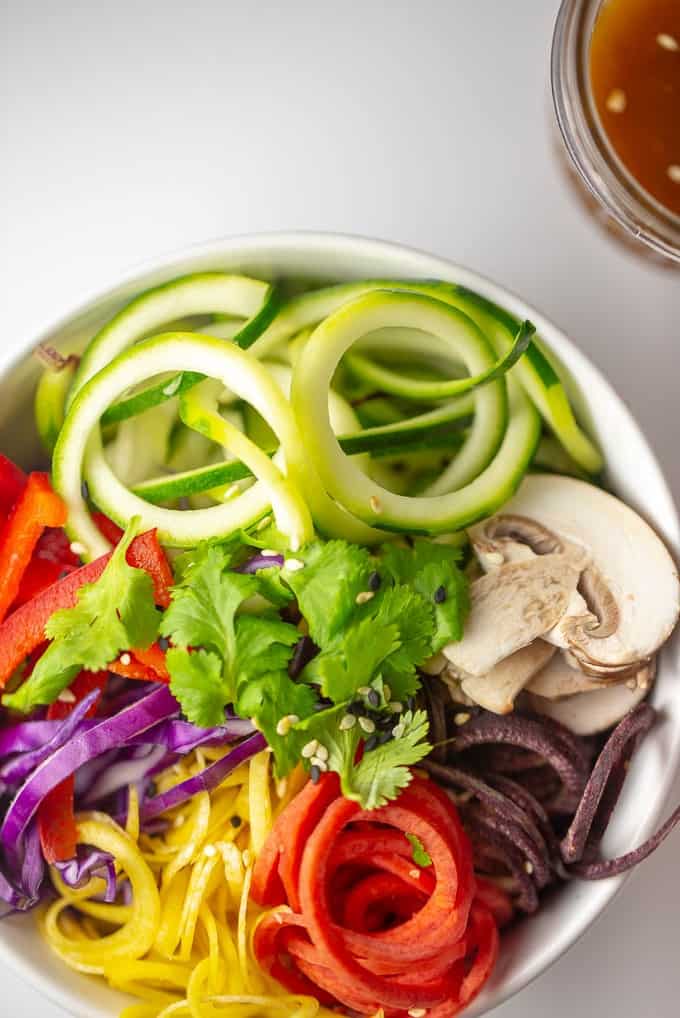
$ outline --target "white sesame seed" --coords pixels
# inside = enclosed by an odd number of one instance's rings
[[[362,591],[356,595],[355,602],[358,606],[366,603],[373,599],[375,595],[373,591]]]
[[[181,384],[182,380],[182,375],[180,374],[170,381],[170,382],[162,391],[165,396],[170,397],[176,394]]]
[[[356,723],[356,719],[355,715],[351,714],[345,714],[339,723],[339,727],[341,731],[348,731],[352,729]]]
[[[279,553],[276,550],[267,548],[262,550],[260,554],[264,557],[277,557]]]
[[[414,1007],[408,1010],[408,1015],[412,1018],[424,1018],[427,1012],[425,1008]]]
[[[317,767],[321,772],[326,772],[328,769],[327,762],[316,756],[311,758],[310,763],[313,767]]]
[[[421,871],[417,869],[413,869],[409,870],[409,876],[413,879],[419,879],[421,875]]]
[[[125,666],[131,665],[131,656],[128,652],[121,654],[120,659],[120,663]]]
[[[276,793],[278,798],[281,799],[286,795],[288,788],[289,781],[287,777],[283,777],[285,778],[278,779],[276,783]]]
[[[303,758],[309,759],[315,755],[318,749],[319,745],[318,741],[314,739],[305,744],[301,752]]]
[[[245,849],[242,853],[242,860],[243,864],[246,868],[250,865],[251,859],[251,854],[249,850]]]
[[[70,544],[70,550],[75,556],[81,557],[87,554],[87,550],[86,546],[82,543],[78,541],[75,541]]]
[[[670,179],[673,183],[680,183],[680,164],[670,164],[667,169],[667,174]]]
[[[373,513],[377,515],[382,511],[382,505],[379,499],[375,496],[371,496],[369,500],[369,505]]]
[[[390,702],[392,695],[392,691],[390,685],[384,682],[383,689],[383,694],[385,702]]]
[[[288,717],[288,721],[291,726],[299,723],[300,722],[300,718],[298,715],[294,714],[290,714],[286,717]]]
[[[358,722],[363,731],[368,734],[372,734],[375,730],[375,725],[374,721],[369,718],[365,717],[359,717]]]
[[[235,496],[239,491],[239,486],[237,483],[233,483],[226,489],[223,495],[223,500],[227,501]]]
[[[362,696],[367,696],[371,691],[371,687],[367,686],[362,686],[357,689],[357,693]]]
[[[395,739],[401,738],[404,734],[405,730],[404,724],[400,722],[392,728],[392,734]]]
[[[267,516],[260,520],[256,527],[257,532],[261,531],[269,526],[271,522],[271,516]]]
[[[217,849],[213,844],[209,844],[204,847],[203,852],[204,855],[209,858],[215,857],[217,854]]]
[[[276,726],[276,733],[280,736],[284,737],[289,733],[291,725],[287,717],[282,717],[278,722]]]
[[[329,756],[329,752],[326,746],[319,744],[315,756],[320,760],[327,763]]]
[[[524,867],[525,871],[528,875],[532,875],[534,871],[534,867],[532,863],[528,860],[524,863]]]
[[[391,712],[397,714],[403,712],[403,704],[399,701],[394,700],[389,703],[389,708]]]
[[[304,568],[304,562],[298,559],[293,558],[289,558],[284,561],[284,567],[289,571],[298,571]]]
[[[76,702],[76,698],[74,694],[71,690],[67,688],[62,691],[57,698],[59,702],[71,704]]]
[[[454,723],[459,726],[466,724],[471,718],[470,713],[466,712],[459,712],[454,717]]]
[[[610,92],[605,104],[608,111],[614,113],[621,113],[625,111],[627,103],[626,93],[622,89],[616,88]]]
[[[666,50],[675,52],[680,49],[680,45],[675,37],[667,33],[659,33],[656,37],[657,44],[662,48]]]

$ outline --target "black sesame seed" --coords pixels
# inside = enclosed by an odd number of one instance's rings
[[[380,703],[380,695],[375,689],[371,689],[367,696],[367,700],[370,705],[374,707],[378,707]]]
[[[146,790],[146,794],[148,797],[152,797],[156,795],[157,791],[157,786],[155,782],[151,781],[148,785]]]
[[[310,773],[311,780],[313,784],[317,784],[319,782],[321,774],[321,769],[315,764],[311,766]]]
[[[372,734],[366,741],[364,745],[365,752],[369,752],[373,750],[377,747],[379,740],[379,736],[376,734]]]
[[[89,487],[86,481],[83,481],[81,485],[81,492],[82,496],[85,501],[89,501],[90,496],[89,491]]]
[[[367,714],[367,710],[365,706],[362,702],[358,701],[354,701],[348,705],[347,709],[347,713],[352,714],[357,717],[364,716]]]
[[[369,576],[368,581],[368,586],[369,590],[373,592],[377,592],[380,588],[382,580],[381,576],[377,571],[373,571]]]
[[[435,603],[440,604],[446,601],[447,596],[447,592],[445,586],[441,585],[434,591],[434,599]]]
[[[391,730],[395,723],[393,714],[385,715],[386,714],[381,714],[374,717],[376,725],[379,729],[386,729]]]
[[[70,574],[70,570],[61,570],[58,575],[58,579],[63,579]]]
[[[407,708],[410,712],[415,710],[415,699],[412,695],[407,698]]]
[[[158,641],[159,648],[163,651],[167,651],[170,646],[170,641],[168,637],[161,636]]]
[[[242,823],[242,818],[237,815],[233,815],[230,819],[230,823],[233,828],[239,828]]]
[[[380,745],[384,745],[392,739],[392,734],[391,730],[387,730],[380,733],[378,737],[378,742]]]

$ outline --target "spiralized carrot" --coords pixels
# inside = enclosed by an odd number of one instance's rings
[[[137,790],[130,788],[127,824],[124,830],[102,813],[78,816],[78,842],[108,851],[114,858],[119,881],[130,882],[131,902],[109,904],[96,900],[104,888],[104,880],[95,877],[79,890],[66,886],[55,868],[50,873],[58,898],[44,912],[40,923],[50,945],[68,965],[79,970],[102,975],[112,987],[138,999],[122,1010],[120,1018],[326,1018],[332,1015],[312,997],[291,995],[262,972],[252,954],[252,935],[263,910],[250,901],[249,890],[254,862],[272,827],[273,820],[300,789],[305,775],[295,772],[283,783],[272,780],[271,755],[267,750],[236,771],[211,793],[204,792],[162,816],[168,826],[153,835],[140,829]],[[160,793],[198,772],[226,752],[218,748],[204,748],[189,755],[155,778]]]

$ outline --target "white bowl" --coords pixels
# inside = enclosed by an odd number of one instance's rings
[[[70,314],[37,336],[27,336],[23,348],[29,352],[41,340],[57,347],[83,332],[89,334],[135,293],[186,272],[211,269],[235,270],[267,278],[292,277],[314,283],[376,277],[440,278],[462,283],[504,306],[520,318],[530,318],[569,377],[580,415],[606,454],[608,480],[621,497],[641,512],[677,553],[680,542],[680,523],[660,467],[630,412],[600,373],[558,328],[518,297],[471,271],[432,256],[393,244],[353,237],[304,232],[232,238],[192,249],[175,256],[153,262],[105,293],[88,297]],[[504,938],[497,968],[484,992],[466,1014],[470,1017],[483,1014],[523,988],[563,954],[593,922],[626,881],[624,876],[591,883],[576,881],[546,896],[539,914],[522,922]],[[639,751],[603,846],[606,853],[619,854],[640,843],[655,830],[680,757],[680,633],[666,646],[652,701],[661,714],[657,725]],[[68,1012],[83,1018],[115,1018],[126,999],[94,978],[78,975],[62,965],[41,940],[33,915],[11,917],[0,923],[0,959]],[[0,449],[29,465],[41,457],[32,419],[32,391],[39,369],[29,353],[12,362],[0,353],[0,376],[3,388],[0,409]]]

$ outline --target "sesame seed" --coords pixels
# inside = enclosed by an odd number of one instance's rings
[[[524,867],[525,871],[528,875],[532,875],[534,871],[534,867],[532,863],[528,860],[524,863]]]
[[[216,847],[212,844],[208,844],[203,848],[203,853],[206,857],[211,858],[215,857],[217,855],[217,851]]]
[[[347,712],[354,715],[358,717],[365,715],[367,712],[365,705],[359,700],[355,700],[349,704],[347,708]]]
[[[329,757],[329,752],[327,748],[323,745],[318,745],[316,752],[316,757],[322,761],[326,762]]]
[[[447,593],[446,589],[444,585],[440,585],[434,592],[434,600],[436,604],[440,604],[445,602],[447,598]]]
[[[125,666],[131,665],[131,657],[129,653],[123,653],[120,657],[120,663]]]
[[[242,860],[243,864],[246,868],[250,865],[251,861],[251,854],[249,850],[245,849],[242,853]]]
[[[392,694],[391,686],[387,683],[383,683],[383,695],[386,703],[391,700]]]
[[[409,870],[409,876],[413,879],[419,879],[421,876],[421,871],[417,869],[413,869]]]
[[[608,111],[614,113],[621,113],[625,111],[627,103],[626,93],[622,89],[616,88],[610,92],[605,104]]]
[[[287,716],[281,718],[278,722],[276,726],[276,733],[280,736],[284,737],[289,733],[291,725],[289,720]]]
[[[305,744],[301,752],[303,758],[308,759],[312,758],[316,753],[319,745],[318,740],[314,739]]]
[[[82,497],[85,501],[89,501],[90,494],[89,491],[89,487],[86,481],[83,481],[81,485],[81,491]]]
[[[289,571],[295,572],[300,570],[304,568],[304,561],[294,558],[284,559],[284,567]]]
[[[310,772],[310,777],[313,784],[316,784],[320,781],[321,771],[318,765],[312,765]]]
[[[471,714],[467,712],[459,712],[454,717],[454,723],[459,726],[466,724],[471,718]]]
[[[403,712],[403,704],[399,701],[394,700],[389,703],[389,708],[392,713],[397,714]]]
[[[270,525],[271,521],[271,516],[267,516],[260,520],[256,527],[256,532],[259,532],[266,528]]]
[[[264,557],[277,557],[279,553],[276,550],[267,548],[262,550],[260,554]]]
[[[382,505],[379,499],[375,496],[371,496],[369,500],[369,505],[372,512],[377,515],[382,511]]]
[[[339,727],[341,731],[348,731],[352,729],[356,723],[356,717],[352,714],[345,714],[341,720],[340,719]]]
[[[368,734],[372,734],[375,730],[375,722],[367,717],[359,717],[358,721],[361,728],[364,732]]]
[[[378,744],[383,745],[390,741],[392,737],[391,731],[384,731],[379,734],[378,739]]]
[[[242,823],[241,817],[235,814],[231,816],[230,821],[230,825],[235,829],[239,828]]]
[[[86,546],[82,543],[78,541],[75,541],[70,544],[70,550],[75,556],[82,557],[87,554],[87,550]]]
[[[670,164],[667,169],[667,174],[672,182],[680,184],[680,164]]]
[[[159,648],[163,651],[167,651],[170,645],[170,641],[169,638],[163,636],[158,639],[158,644]]]
[[[276,783],[276,793],[278,798],[281,799],[286,795],[288,788],[289,781],[287,777],[283,777],[285,778],[278,779]]]
[[[181,384],[182,380],[182,375],[180,374],[170,381],[170,382],[162,391],[164,396],[171,397],[176,394]]]
[[[367,699],[370,705],[374,707],[378,707],[380,703],[380,695],[375,689],[371,689],[367,695]]]
[[[399,739],[404,735],[405,729],[404,723],[400,722],[392,728],[392,734],[395,739]]]
[[[376,592],[380,589],[381,583],[381,576],[377,571],[373,571],[369,576],[368,581],[368,586],[371,591]]]
[[[379,736],[375,733],[366,740],[364,747],[365,751],[370,752],[374,750],[378,746],[379,742]]]
[[[57,698],[59,702],[71,704],[76,702],[76,698],[74,694],[71,690],[67,688],[62,691]]]
[[[312,757],[310,762],[312,766],[318,768],[320,772],[325,772],[328,770],[328,766],[326,762],[315,755],[314,757]]]
[[[415,710],[416,702],[414,696],[409,696],[407,699],[407,706],[408,710],[413,712]]]
[[[180,813],[175,818],[173,824],[174,828],[178,828],[182,827],[185,822],[184,814]]]
[[[355,604],[360,605],[365,604],[375,597],[375,593],[369,590],[358,593],[355,599]]]
[[[657,44],[662,48],[666,50],[675,52],[680,49],[680,45],[676,39],[671,35],[667,33],[659,33],[656,37]]]
[[[300,722],[300,718],[298,715],[294,714],[290,714],[287,716],[289,722],[291,726],[294,725],[298,724]]]
[[[236,482],[227,487],[223,495],[223,501],[227,501],[234,497],[239,491],[239,486]]]
[[[362,686],[357,689],[357,692],[359,695],[366,696],[371,692],[371,687],[367,686]]]
[[[427,1012],[425,1008],[413,1007],[408,1010],[408,1015],[412,1018],[424,1018]]]

